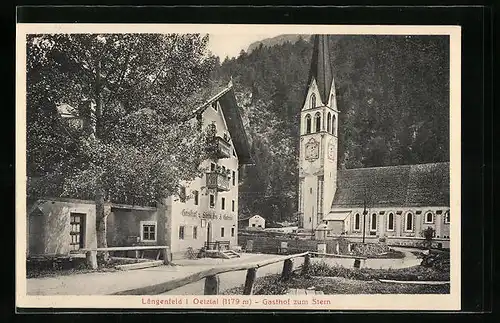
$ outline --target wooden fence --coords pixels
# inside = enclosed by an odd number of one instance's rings
[[[258,263],[248,264],[238,264],[223,266],[201,271],[188,276],[176,279],[155,285],[132,289],[115,293],[112,295],[158,295],[201,280],[205,278],[204,295],[219,295],[219,274],[236,271],[247,270],[243,293],[245,295],[252,295],[258,269],[262,267],[283,261],[283,267],[281,275],[281,279],[285,281],[289,280],[293,271],[293,263],[292,259],[297,258],[304,257],[304,264],[302,265],[301,272],[303,274],[307,273],[310,267],[311,259],[310,252],[303,252],[303,253],[278,257],[273,259],[265,260]]]

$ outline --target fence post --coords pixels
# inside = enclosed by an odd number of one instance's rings
[[[171,258],[170,248],[168,245],[164,250],[164,254],[163,263],[166,265],[170,264],[172,259]]]
[[[88,266],[92,269],[96,269],[98,268],[97,261],[97,251],[89,250],[90,251],[86,251],[86,261]]]
[[[286,259],[284,262],[281,278],[284,281],[288,281],[290,278],[292,273],[293,267],[293,261],[290,259]]]
[[[219,291],[219,277],[216,275],[211,275],[213,276],[208,276],[205,278],[204,295],[218,295]]]
[[[304,259],[304,263],[303,265],[301,274],[304,275],[306,275],[309,271],[311,259],[311,257],[309,253],[305,255]]]
[[[253,293],[253,289],[254,283],[256,279],[256,273],[257,269],[255,268],[251,268],[247,270],[247,273],[244,287],[243,294],[244,295],[252,295]]]

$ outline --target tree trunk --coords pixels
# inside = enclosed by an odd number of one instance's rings
[[[99,248],[107,248],[107,217],[109,213],[109,207],[106,207],[104,197],[104,193],[102,189],[98,189],[96,193],[96,224],[97,246]],[[107,263],[109,260],[109,252],[105,251],[103,252],[98,252],[97,256],[99,263]]]

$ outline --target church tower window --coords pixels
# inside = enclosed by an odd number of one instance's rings
[[[316,107],[316,97],[314,93],[311,95],[311,99],[310,101],[311,105],[310,108],[312,109]]]
[[[321,115],[318,111],[315,115],[315,132],[320,132],[321,130]]]
[[[308,113],[305,118],[306,122],[306,134],[310,134],[311,132],[311,117]]]
[[[332,117],[332,134],[335,134],[336,130],[336,118],[334,114]]]
[[[328,112],[327,117],[327,132],[330,133],[331,129],[331,114],[332,113]]]

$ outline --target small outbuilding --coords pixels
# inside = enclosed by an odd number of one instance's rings
[[[251,228],[260,228],[264,229],[266,220],[262,217],[259,215],[255,215],[250,218],[249,219],[249,223],[248,227]]]

